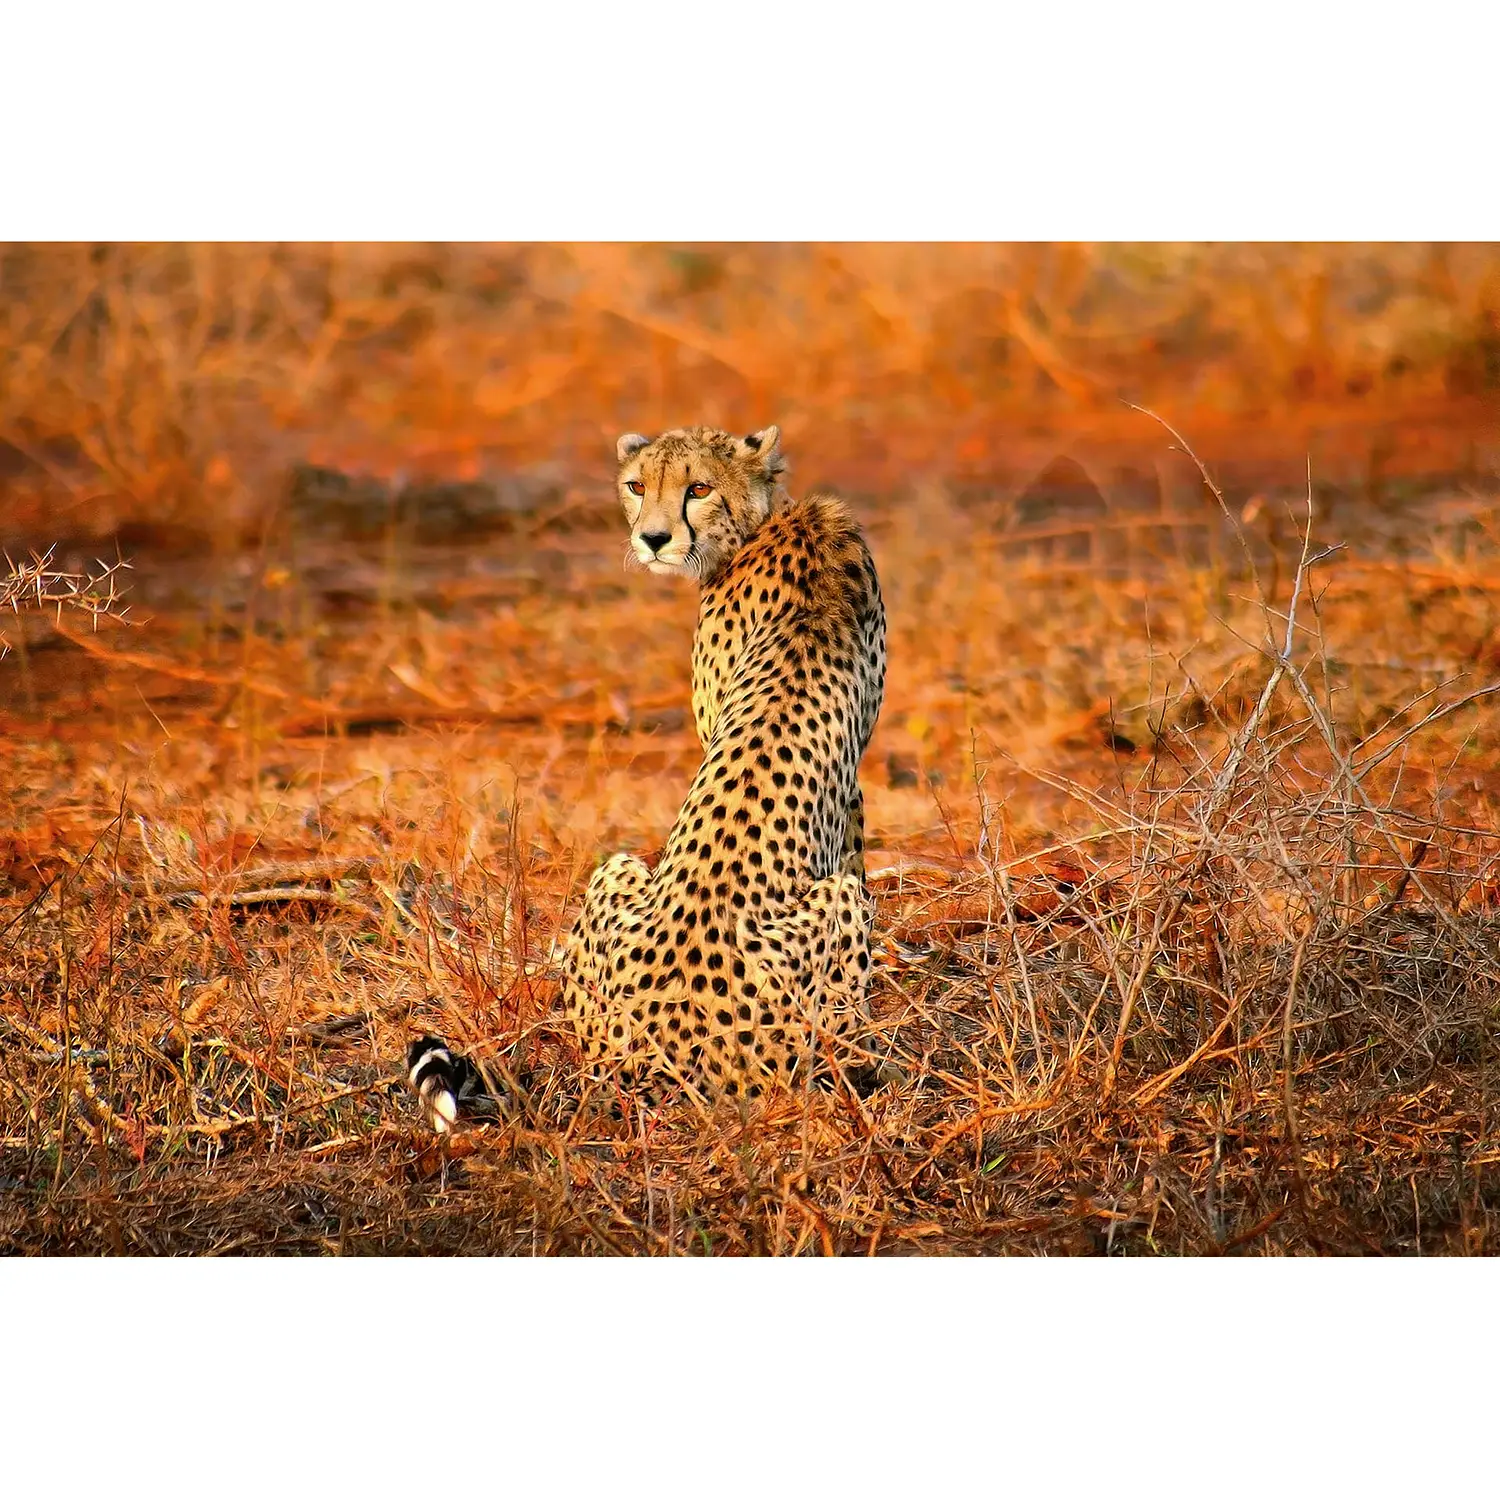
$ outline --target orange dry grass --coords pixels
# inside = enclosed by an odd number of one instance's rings
[[[1280,521],[1293,550],[1246,539],[1273,609],[1264,611],[1232,530],[1117,570],[1108,532],[1016,537],[1004,516],[930,489],[866,513],[892,617],[892,677],[865,780],[882,949],[873,1050],[906,1076],[862,1099],[840,1087],[746,1111],[644,1106],[580,1079],[565,1039],[549,1029],[549,942],[599,853],[658,846],[697,759],[686,707],[691,594],[618,569],[613,518],[582,532],[508,533],[479,550],[505,567],[459,576],[451,556],[386,535],[335,549],[274,537],[250,574],[173,604],[174,572],[141,578],[165,600],[147,629],[32,640],[0,775],[9,891],[0,908],[0,1238],[12,1249],[814,1253],[1052,1249],[1213,1253],[1493,1248],[1500,1209],[1492,1112],[1499,925],[1494,917],[1496,698],[1446,709],[1493,674],[1495,498],[1426,497],[1422,557],[1398,562],[1377,526],[1346,532],[1352,552],[1299,567],[1296,512]],[[471,1049],[512,1096],[508,1118],[439,1149],[421,1131],[398,1074],[405,1039],[430,1027]]]

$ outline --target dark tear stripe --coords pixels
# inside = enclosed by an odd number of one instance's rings
[[[688,492],[692,484],[690,470],[686,475],[686,482],[684,487],[682,503],[682,518],[689,535],[690,543],[689,551],[696,546],[696,533],[687,515]]]

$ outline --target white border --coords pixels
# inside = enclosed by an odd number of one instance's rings
[[[10,1473],[43,1483],[263,1495],[267,1481],[296,1494],[493,1492],[781,1495],[1012,1493],[1037,1484],[1048,1494],[1436,1494],[1487,1471],[1497,1324],[1493,1266],[1479,1261],[1029,1261],[905,1260],[856,1265],[551,1261],[211,1262],[12,1262],[4,1268],[8,1354],[0,1380]]]
[[[1500,12],[1444,0],[1414,8],[1268,0],[1251,8],[1172,3],[979,6],[942,0],[897,9],[772,0],[721,14],[697,4],[478,6],[444,0],[421,7],[279,0],[232,8],[146,1],[13,6],[5,23],[8,64],[0,104],[7,170],[0,206],[0,238],[389,239],[1495,239],[1492,77]]]

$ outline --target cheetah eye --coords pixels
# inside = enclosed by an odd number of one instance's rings
[[[702,499],[712,492],[712,485],[702,482],[696,482],[689,485],[686,492],[688,498],[697,499]]]
[[[644,486],[643,482],[637,480],[627,481],[627,489],[632,493],[641,497],[644,493]]]

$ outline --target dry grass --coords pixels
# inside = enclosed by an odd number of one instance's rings
[[[1310,410],[1341,382],[1354,402],[1449,402],[1483,386],[1493,278],[1483,255],[1339,250],[1067,250],[851,250],[409,252],[114,249],[6,252],[5,333],[2,436],[18,454],[0,511],[17,534],[134,535],[134,627],[109,608],[18,615],[0,694],[0,1247],[71,1252],[1108,1253],[1492,1252],[1500,1226],[1500,1148],[1492,1115],[1500,952],[1497,722],[1500,496],[1482,449],[1463,474],[1405,490],[1365,452],[1346,486],[1318,482],[1310,530],[1302,487],[1239,488],[1223,503],[1148,417],[1126,412],[1158,465],[1158,491],[1079,498],[1065,473],[1040,489],[997,479],[1002,429],[1102,412],[1131,348],[1139,394],[1181,393],[1190,350],[1204,413]],[[550,1017],[549,943],[601,853],[658,848],[698,759],[687,710],[691,592],[618,572],[618,523],[577,454],[661,415],[792,415],[799,482],[838,477],[844,440],[854,488],[930,465],[861,504],[889,600],[892,664],[885,709],[864,769],[881,950],[873,1047],[906,1075],[864,1097],[838,1086],[747,1110],[660,1109],[585,1083]],[[407,1037],[431,1028],[468,1047],[513,1096],[511,1115],[440,1148],[421,1129],[399,1072]],[[350,449],[376,478],[426,454],[443,483],[391,485],[283,469]],[[173,553],[208,504],[239,522],[210,552]],[[993,321],[1008,351],[993,369],[976,339]],[[831,309],[817,320],[784,311],[818,295]]]
[[[266,594],[207,642],[193,613],[31,654],[35,694],[53,709],[51,737],[11,740],[0,1082],[5,1242],[18,1249],[768,1253],[1016,1250],[1217,1251],[1484,1251],[1494,1246],[1499,1158],[1490,1113],[1500,928],[1494,912],[1494,699],[1472,695],[1500,591],[1471,540],[1391,576],[1363,557],[1287,558],[1279,615],[1226,575],[1174,564],[1149,585],[1058,572],[932,492],[871,520],[894,626],[891,692],[866,772],[883,949],[875,1046],[905,1069],[905,1085],[802,1095],[752,1113],[643,1106],[581,1083],[565,1041],[548,1027],[550,938],[599,852],[658,845],[696,760],[684,715],[690,596],[609,573],[613,537],[583,534],[547,577],[429,611],[415,553],[351,620],[308,597],[282,604],[300,634],[273,628]],[[439,1150],[422,1132],[397,1074],[405,1039],[428,1027],[464,1043],[516,1091],[514,1115]]]

